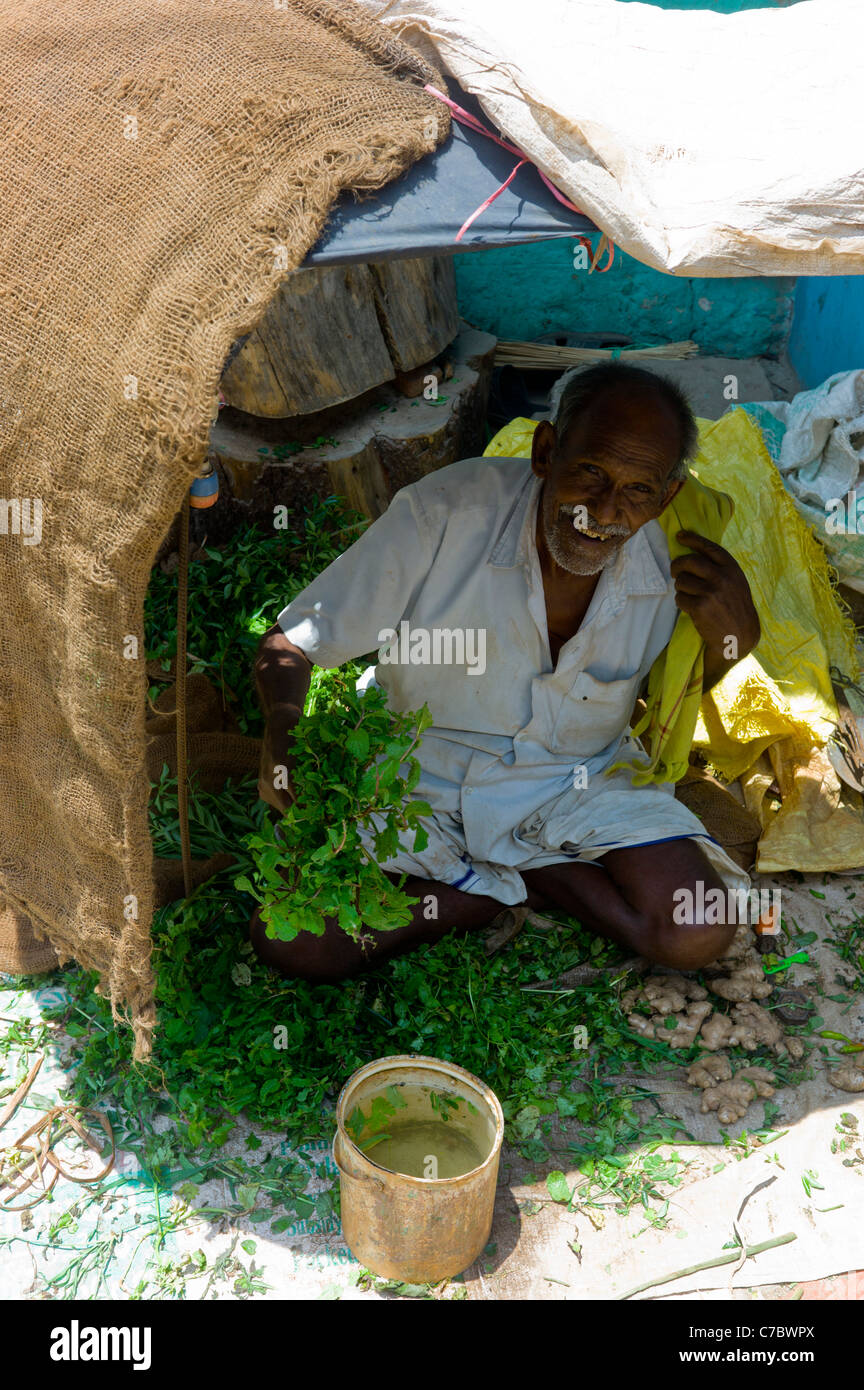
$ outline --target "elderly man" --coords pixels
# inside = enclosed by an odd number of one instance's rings
[[[251,938],[259,955],[285,974],[316,980],[336,980],[422,943],[487,924],[508,904],[562,909],[593,931],[654,962],[692,971],[723,953],[736,927],[698,919],[678,925],[672,907],[681,888],[703,903],[709,890],[745,886],[748,880],[666,785],[633,786],[627,769],[605,774],[614,762],[643,755],[628,726],[643,680],[670,640],[679,608],[691,616],[705,644],[705,688],[754,647],[761,631],[744,572],[724,549],[697,534],[679,534],[690,552],[671,563],[666,536],[656,520],[681,488],[698,434],[687,400],[672,383],[632,366],[611,363],[584,371],[568,382],[555,421],[537,426],[531,459],[471,459],[448,466],[399,491],[384,515],[284,610],[261,644],[254,674],[267,721],[260,791],[272,807],[283,809],[291,794],[274,790],[274,769],[287,763],[287,734],[301,715],[313,663],[331,668],[379,647],[373,678],[396,710],[429,706],[434,721],[418,751],[423,774],[415,792],[433,807],[427,850],[400,853],[380,866],[395,878],[407,872],[405,890],[420,901],[409,924],[358,947],[331,923],[322,938],[302,933],[291,943],[267,940],[260,918],[253,919]],[[441,635],[463,634],[462,665],[447,662]]]

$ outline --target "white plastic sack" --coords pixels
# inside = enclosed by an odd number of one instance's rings
[[[856,486],[864,459],[864,370],[835,373],[816,388],[796,394],[791,402],[770,401],[756,403],[757,407],[782,423],[784,429],[775,461],[790,491],[801,500],[826,508],[831,500],[845,497]]]
[[[627,253],[661,271],[702,276],[864,274],[864,146],[861,105],[864,10],[860,0],[818,0],[731,15],[661,10],[650,5],[597,0],[360,0],[365,8],[475,93],[493,125],[534,160],[545,174]]]
[[[814,389],[796,394],[791,402],[765,401],[744,406],[760,425],[768,448],[801,514],[813,525],[841,579],[851,587],[864,593],[864,401],[864,370],[835,373]]]

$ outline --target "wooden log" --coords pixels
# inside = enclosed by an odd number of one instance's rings
[[[369,267],[375,286],[377,309],[395,371],[405,372],[428,362],[454,339],[459,329],[459,320],[454,271],[451,256],[373,262]]]
[[[382,514],[389,504],[391,493],[374,440],[370,439],[359,448],[356,453],[348,452],[339,457],[334,456],[325,461],[332,492],[345,498],[352,509],[372,518]]]
[[[453,267],[450,257],[430,257],[392,262],[299,271],[285,279],[255,329],[230,358],[222,376],[221,391],[229,405],[249,414],[265,418],[287,418],[310,414],[354,398],[393,379],[397,371],[410,370],[433,359],[458,333],[458,315]]]
[[[245,412],[265,417],[290,417],[313,412],[354,397],[393,377],[392,361],[377,317],[374,280],[367,265],[300,271],[285,279],[257,326],[223,374],[221,390],[229,404]]]

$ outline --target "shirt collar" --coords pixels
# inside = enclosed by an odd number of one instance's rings
[[[602,573],[606,578],[603,588],[617,608],[630,595],[664,594],[668,591],[670,581],[661,571],[646,533],[649,523],[631,537],[620,549],[615,559]],[[529,470],[508,511],[487,563],[497,567],[511,568],[526,561],[530,554],[529,547],[535,547],[534,530],[542,480]]]
[[[486,563],[498,567],[512,568],[523,562],[528,528],[536,514],[536,503],[542,482],[532,471],[529,464],[527,474],[511,505]]]
[[[648,528],[656,526],[656,522],[649,522],[638,530],[620,549],[615,559],[604,572],[608,577],[610,591],[622,601],[628,596],[657,595],[668,593],[671,580],[662,572],[647,534]]]

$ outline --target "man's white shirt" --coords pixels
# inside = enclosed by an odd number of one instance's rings
[[[429,707],[435,723],[425,734],[418,755],[424,773],[414,794],[462,825],[472,861],[514,864],[514,831],[528,831],[540,808],[564,792],[605,785],[622,797],[620,776],[602,777],[627,738],[630,756],[639,752],[627,728],[642,681],[671,637],[677,616],[667,541],[658,522],[649,522],[629,539],[603,571],[579,631],[563,645],[553,665],[548,639],[545,600],[535,536],[541,483],[526,460],[476,458],[449,465],[400,490],[382,517],[278,615],[282,632],[316,664],[332,668],[379,649],[392,634],[473,632],[464,663],[412,664],[410,643],[403,640],[365,672],[361,683],[383,687],[394,711]],[[662,802],[681,834],[703,829],[690,815],[678,827],[680,806],[664,796]],[[423,638],[416,638],[412,650],[422,654]],[[479,634],[484,634],[482,671]]]

